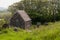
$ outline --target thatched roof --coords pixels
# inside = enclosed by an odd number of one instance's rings
[[[23,10],[18,10],[17,13],[21,16],[24,21],[30,21],[31,20],[27,13]]]

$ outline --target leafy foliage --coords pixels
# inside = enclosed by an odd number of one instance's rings
[[[3,27],[1,26],[7,22],[3,19],[0,19],[0,27]]]
[[[52,0],[52,1],[48,1],[48,0],[22,0],[22,1],[15,3],[8,8],[11,10],[12,13],[14,13],[18,9],[18,10],[25,10],[31,18],[33,23],[36,23],[36,22],[50,22],[50,21],[56,21],[56,20],[60,20],[59,16],[60,17],[59,13],[60,14],[60,11],[59,11],[60,9],[59,9],[60,8],[59,5],[60,5],[58,1],[60,0],[57,0],[57,1],[55,0],[55,1]],[[56,2],[55,1],[56,1]],[[57,2],[58,2],[58,3]]]

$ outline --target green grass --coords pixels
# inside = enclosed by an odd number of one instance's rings
[[[13,31],[13,28],[5,29],[0,32],[0,40],[60,40],[60,22],[55,22],[57,23],[49,23],[49,25],[45,26],[47,25],[42,25],[38,28],[34,29],[31,29],[31,32],[26,31],[28,30],[18,29],[20,31],[17,32]],[[4,31],[7,31],[7,33],[4,33]],[[33,26],[32,25],[32,27],[33,27]]]

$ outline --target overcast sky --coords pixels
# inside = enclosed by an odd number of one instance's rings
[[[0,7],[8,8],[8,6],[16,2],[22,1],[20,0],[0,0]]]

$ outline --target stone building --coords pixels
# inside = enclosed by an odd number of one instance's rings
[[[10,25],[12,26],[19,27],[24,29],[28,29],[31,25],[31,20],[27,13],[23,10],[20,10],[16,11],[16,12],[12,17],[10,20]]]

